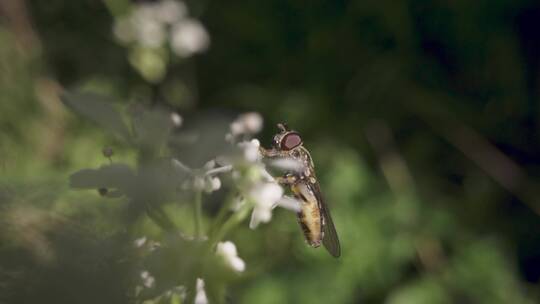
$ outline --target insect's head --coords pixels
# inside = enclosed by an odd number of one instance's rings
[[[302,140],[299,133],[295,131],[289,129],[287,125],[283,123],[279,123],[277,126],[280,130],[280,132],[274,136],[273,145],[275,149],[286,151],[292,150],[302,145]]]

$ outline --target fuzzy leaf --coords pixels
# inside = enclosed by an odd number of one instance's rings
[[[77,189],[92,189],[107,188],[123,190],[124,192],[128,191],[130,185],[134,183],[134,179],[135,175],[132,169],[128,166],[124,164],[113,164],[105,166],[96,169],[84,169],[73,173],[70,177],[70,187]]]
[[[108,98],[94,93],[84,92],[67,92],[62,97],[63,103],[77,113],[93,121],[105,129],[125,140],[129,139],[130,133],[120,114],[116,110],[108,100]]]

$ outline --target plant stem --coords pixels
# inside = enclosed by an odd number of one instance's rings
[[[202,227],[201,229],[202,223],[202,191],[198,190],[195,193],[195,204],[194,208],[195,224],[195,237],[199,240],[202,236]]]
[[[246,204],[237,211],[230,216],[223,224],[218,231],[215,232],[211,237],[208,243],[210,249],[214,247],[229,231],[244,220],[247,215],[249,210],[251,206],[248,204]]]
[[[162,207],[152,207],[147,205],[146,210],[146,212],[149,218],[162,229],[165,231],[169,232],[177,230],[176,226],[175,225],[161,208]]]
[[[239,194],[235,191],[230,191],[228,194],[226,199],[219,211],[214,220],[211,228],[209,234],[214,234],[223,222],[225,218],[226,215],[231,211],[231,207],[235,199],[235,197]]]

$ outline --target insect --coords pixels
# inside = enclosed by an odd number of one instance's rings
[[[301,206],[300,210],[297,214],[297,218],[308,244],[313,247],[319,247],[322,243],[332,256],[337,257],[341,256],[341,249],[338,237],[328,208],[321,194],[320,187],[315,173],[313,161],[309,152],[303,145],[303,142],[299,133],[290,129],[284,124],[277,124],[280,132],[273,137],[272,149],[267,149],[261,148],[261,154],[265,157],[271,159],[289,159],[299,164],[299,169],[286,171],[282,176],[278,176],[276,179],[280,184],[289,188],[297,200],[301,202]]]

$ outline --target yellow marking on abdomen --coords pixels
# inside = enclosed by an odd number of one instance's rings
[[[301,209],[298,215],[298,219],[304,233],[305,238],[310,245],[314,247],[319,247],[322,239],[322,229],[321,216],[318,202],[316,198],[306,185],[302,183],[298,183],[291,186],[292,191],[301,202]]]

